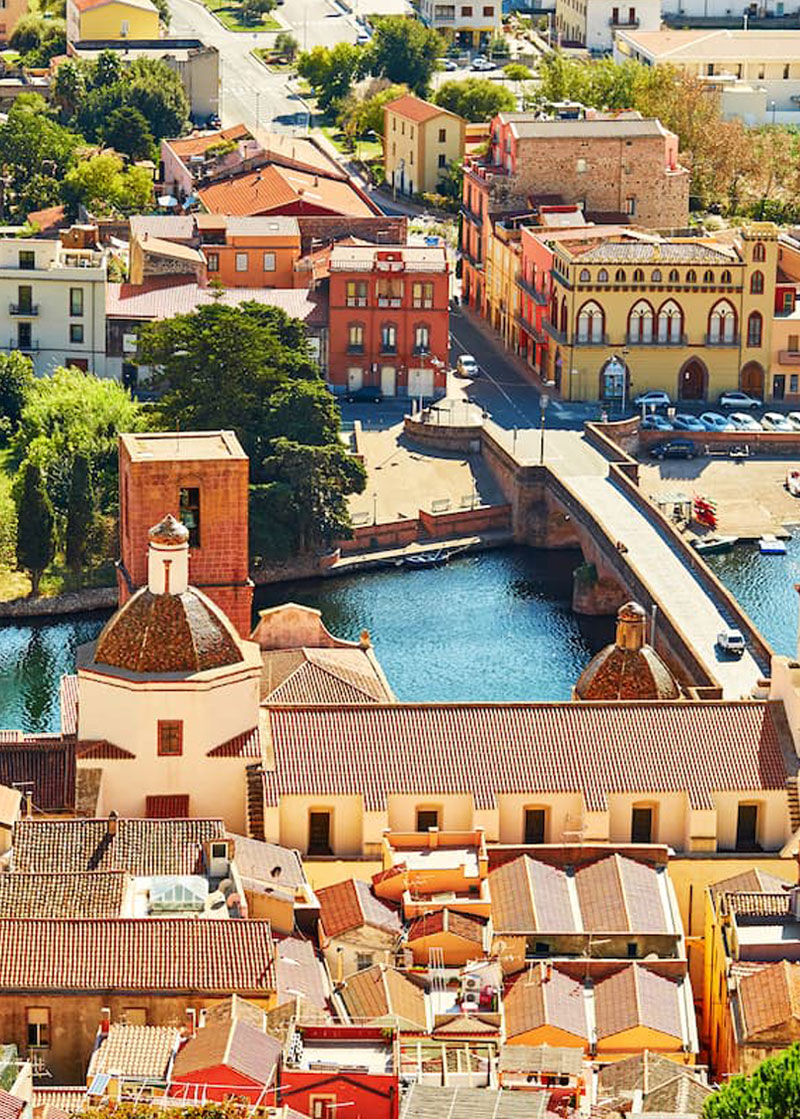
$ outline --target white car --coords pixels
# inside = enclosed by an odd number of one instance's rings
[[[788,413],[785,418],[790,423],[794,430],[800,431],[800,412],[794,411]]]
[[[767,412],[762,416],[761,421],[762,426],[766,431],[783,432],[792,432],[796,430],[783,414],[775,412]]]
[[[438,66],[440,70],[451,72],[455,71],[459,68],[457,64],[453,59],[447,58],[440,58],[438,61]]]
[[[719,649],[723,652],[736,657],[740,657],[744,654],[746,645],[744,637],[739,629],[731,628],[728,628],[718,633],[716,643]]]
[[[718,413],[712,412],[705,412],[700,415],[700,420],[707,431],[718,431],[727,432],[736,430],[735,425],[726,417]]]
[[[762,425],[753,416],[746,412],[734,412],[729,414],[728,418],[736,430],[744,432],[754,432],[763,431]]]
[[[465,353],[459,356],[456,366],[456,374],[462,377],[473,378],[479,376],[479,368],[476,360],[473,355]]]
[[[719,399],[719,405],[724,408],[735,408],[738,410],[750,410],[762,407],[763,403],[760,399],[741,391],[736,390],[723,393]]]
[[[658,390],[652,390],[639,395],[634,399],[634,403],[638,408],[645,407],[649,409],[654,407],[659,408],[671,406],[672,401],[668,393]]]

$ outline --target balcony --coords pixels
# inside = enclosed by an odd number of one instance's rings
[[[640,22],[639,18],[630,19],[626,19],[620,16],[616,17],[613,16],[608,19],[609,26],[616,28],[627,29],[634,29],[640,27]]]
[[[525,279],[523,273],[518,272],[516,276],[516,283],[518,287],[532,297],[538,305],[543,306],[547,304],[547,297],[532,284]]]
[[[9,315],[17,317],[34,317],[39,315],[39,307],[37,304],[23,303],[11,303],[9,306]]]
[[[609,345],[609,337],[605,332],[598,336],[586,337],[576,336],[573,341],[573,345],[582,347],[601,346],[605,346]]]
[[[390,345],[382,344],[380,351],[381,356],[396,356],[398,351],[396,344]]]
[[[519,312],[515,312],[514,319],[520,329],[525,331],[537,344],[547,345],[547,336],[535,326],[531,321],[527,319]]]
[[[402,305],[402,297],[389,297],[379,296],[377,301],[379,307],[400,308]]]
[[[10,339],[8,346],[8,350],[16,350],[25,353],[34,353],[39,351],[39,345],[38,341],[32,340],[27,343],[22,342],[17,339]]]
[[[468,248],[462,248],[462,256],[474,267],[482,270],[484,265],[482,260],[478,257],[473,255]]]
[[[656,336],[649,340],[643,340],[636,338],[628,337],[625,344],[631,347],[674,347],[685,346],[688,344],[686,334],[682,334],[668,339],[662,339]]]
[[[737,334],[729,338],[717,338],[713,339],[709,334],[705,334],[705,343],[707,346],[722,347],[738,347],[740,343],[740,336]]]
[[[363,355],[365,351],[363,343],[361,344],[349,344],[347,348],[347,354],[354,355]]]
[[[558,330],[553,324],[548,321],[544,321],[542,325],[547,334],[551,338],[558,343],[563,344],[567,344],[567,337],[566,333]]]
[[[800,351],[788,350],[780,350],[778,353],[778,359],[780,364],[785,365],[800,365]]]
[[[368,303],[367,296],[361,297],[347,297],[346,302],[346,307],[367,307]]]
[[[462,217],[476,225],[478,228],[482,228],[483,224],[482,217],[477,213],[473,211],[465,205],[461,204],[460,211]]]

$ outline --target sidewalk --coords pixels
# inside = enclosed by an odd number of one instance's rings
[[[557,394],[553,391],[553,386],[544,383],[538,373],[521,357],[505,347],[499,334],[491,328],[488,322],[471,308],[461,303],[458,313],[468,322],[471,327],[481,334],[486,341],[502,351],[504,360],[529,384],[540,391],[557,398]]]

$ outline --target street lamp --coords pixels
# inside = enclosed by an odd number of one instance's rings
[[[373,498],[373,525],[377,525],[377,501],[378,495],[377,491],[374,491],[372,496]]]
[[[629,371],[628,366],[628,358],[630,351],[628,347],[624,347],[621,352],[623,359],[622,388],[622,418],[624,419],[627,406],[628,384]]]
[[[771,103],[772,119],[772,125],[775,126],[776,112],[776,101],[772,99]]]
[[[540,465],[544,464],[544,446],[545,420],[546,410],[549,404],[549,397],[542,393],[539,398],[539,403],[541,419],[540,428]]]

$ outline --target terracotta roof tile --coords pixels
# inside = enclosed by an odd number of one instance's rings
[[[151,819],[177,819],[189,817],[189,794],[173,794],[151,795],[146,796],[146,818]]]
[[[634,964],[623,968],[617,973],[595,984],[595,1013],[598,1039],[603,1039],[624,1031],[643,1026],[675,1038],[683,1039],[681,1020],[679,986],[672,980],[658,975],[639,965]]]
[[[430,794],[473,793],[477,809],[494,808],[496,792],[582,792],[590,810],[605,810],[608,792],[686,792],[693,808],[711,808],[717,790],[785,790],[786,769],[770,702],[735,702],[619,704],[509,704],[357,706],[344,708],[267,708],[276,769],[264,773],[266,804],[275,805],[281,795],[363,795],[366,811],[385,810],[388,795],[413,790]],[[697,742],[703,742],[703,765],[698,765]]]
[[[0,918],[106,918],[119,917],[122,913],[126,893],[133,878],[120,870],[82,873],[13,873],[0,875]]]
[[[273,704],[353,704],[386,702],[393,699],[362,649],[325,649],[303,648],[295,650],[262,650],[262,698]]]
[[[357,879],[349,879],[315,891],[320,905],[320,921],[327,937],[335,937],[343,933],[368,925],[386,932],[399,934],[402,930],[402,924],[395,908],[375,897],[368,884]]]
[[[588,932],[650,932],[657,933],[669,933],[656,870],[616,854],[577,870],[575,877],[584,929]]]
[[[339,992],[351,1018],[358,1021],[378,1021],[388,1018],[397,1018],[408,1027],[427,1030],[427,1017],[424,992],[421,988],[400,972],[382,965],[377,965],[361,971],[347,978]]]
[[[759,868],[753,868],[713,884],[708,888],[714,897],[724,894],[748,893],[753,894],[760,892],[769,893],[778,893],[782,891],[787,891],[791,888],[789,883],[778,877],[770,874]]]
[[[299,853],[293,849],[233,833],[227,833],[234,840],[236,866],[244,884],[254,886],[261,885],[272,888],[293,890],[308,883]]]
[[[251,135],[243,123],[204,135],[192,136],[164,141],[183,161],[194,155],[202,155],[211,147],[225,141],[235,141],[248,139]]]
[[[554,967],[541,965],[533,967],[521,975],[507,992],[503,1000],[506,1034],[508,1039],[545,1026],[553,1027],[572,1035],[583,1045],[588,1039],[589,1031],[586,1015],[583,985],[567,976]]]
[[[61,728],[62,734],[74,736],[77,732],[78,681],[77,674],[66,674],[61,677],[60,684],[60,698]]]
[[[785,1038],[786,1044],[795,1039],[800,1021],[800,964],[783,960],[753,974],[740,977],[737,982],[744,1037],[749,1041],[755,1041],[764,1035]]]
[[[331,1019],[328,1003],[328,987],[323,966],[316,953],[312,943],[299,937],[288,937],[276,942],[278,998],[280,1004],[296,999],[298,991],[302,995],[300,1010],[304,1021],[324,1023]]]
[[[280,1042],[262,1030],[243,1020],[235,1018],[227,1022],[207,1024],[196,1033],[180,1050],[173,1066],[173,1078],[179,1081],[188,1077],[196,1082],[198,1073],[213,1070],[221,1066],[235,1070],[257,1084],[268,1085],[273,1079],[282,1048]]]
[[[130,751],[106,740],[81,740],[76,743],[76,757],[83,759],[111,759],[116,760],[135,759],[136,755]]]
[[[440,107],[410,94],[406,94],[384,105],[385,110],[390,111],[409,120],[419,123],[423,123],[441,115],[451,115]]]
[[[460,913],[446,909],[442,910],[421,916],[413,920],[408,928],[407,937],[408,941],[418,940],[444,933],[448,933],[482,947],[487,920],[478,916]]]
[[[679,1065],[668,1057],[650,1050],[644,1051],[611,1063],[601,1068],[599,1073],[598,1092],[604,1096],[616,1096],[641,1090],[652,1091],[673,1080],[677,1076],[685,1074],[696,1080],[700,1074],[696,1071]]]
[[[13,863],[15,871],[54,873],[121,870],[137,876],[154,875],[185,875],[203,873],[203,842],[225,836],[223,821],[218,819],[134,819],[122,817],[117,820],[116,836],[109,835],[107,819],[21,820],[15,825],[13,839]]]
[[[81,1111],[87,1093],[85,1086],[70,1087],[66,1086],[42,1086],[36,1085],[33,1089],[33,1107],[37,1109],[45,1107],[49,1109],[47,1113],[51,1119],[59,1113],[63,1115],[71,1115]]]
[[[113,1073],[127,1077],[166,1080],[171,1060],[182,1037],[178,1028],[169,1026],[155,1026],[112,1023],[98,1048],[92,1053],[86,1080],[97,1074]]]
[[[539,1072],[570,1075],[575,1077],[580,1076],[583,1070],[583,1054],[581,1050],[568,1047],[559,1047],[543,1044],[538,1046],[504,1045],[500,1049],[499,1068],[502,1072],[532,1073]]]
[[[166,283],[149,281],[141,285],[107,284],[107,317],[128,320],[159,320],[190,313],[199,307],[211,305],[217,301],[212,292],[192,281],[173,276],[166,278]],[[327,322],[327,299],[325,294],[304,289],[226,288],[218,300],[222,305],[234,307],[246,302],[253,302],[282,309],[291,317],[301,319],[308,326],[325,326]]]
[[[261,759],[263,754],[259,728],[255,727],[230,739],[207,752],[206,757],[241,757]]]
[[[169,992],[267,992],[275,990],[274,946],[268,920],[224,921],[163,918],[147,920],[133,918],[113,920],[0,920],[0,988],[7,990],[116,991]]]
[[[475,1089],[415,1083],[404,1097],[399,1119],[429,1119],[443,1117],[450,1119],[545,1119],[549,1095],[545,1092],[521,1092],[482,1088]]]
[[[12,1094],[4,1089],[0,1089],[0,1119],[19,1119],[26,1106],[25,1101]]]
[[[349,181],[291,168],[268,165],[258,169],[216,182],[198,190],[197,195],[208,212],[242,216],[278,212],[295,207],[314,212],[321,211],[333,214],[372,216],[380,212]]]
[[[0,739],[0,784],[12,787],[30,787],[34,806],[44,812],[57,812],[74,809],[75,799],[75,744],[73,739],[59,735],[21,735],[17,738]]]

